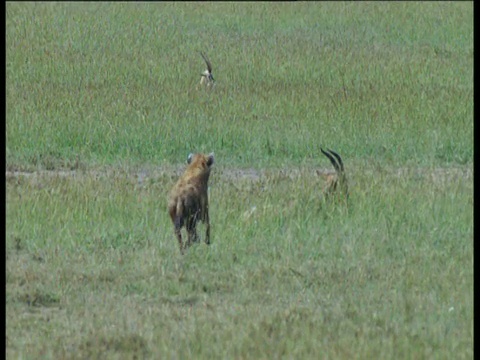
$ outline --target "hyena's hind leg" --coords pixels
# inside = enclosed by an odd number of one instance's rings
[[[183,210],[182,203],[177,201],[173,202],[175,203],[170,203],[168,209],[171,220],[174,226],[174,232],[179,244],[181,253],[183,254],[183,247],[181,229],[184,225],[184,217],[182,216]]]
[[[174,231],[178,241],[180,249],[180,251],[183,255],[184,251],[184,247],[182,242],[182,238],[181,229],[183,225],[183,220],[181,216],[177,216],[173,219],[172,220],[174,224]]]
[[[194,214],[189,216],[186,222],[186,227],[188,239],[186,244],[186,248],[192,245],[192,243],[195,243],[199,241],[198,235],[196,229],[196,225],[197,221],[196,214]]]

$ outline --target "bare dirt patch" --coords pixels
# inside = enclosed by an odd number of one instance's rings
[[[185,169],[184,165],[171,166],[136,168],[108,167],[97,169],[69,170],[42,170],[29,172],[25,171],[5,171],[6,182],[18,180],[19,178],[36,179],[55,177],[71,177],[78,178],[87,177],[104,178],[127,177],[142,184],[146,179],[156,179],[166,177],[177,178]],[[216,181],[230,181],[243,180],[255,182],[270,177],[293,179],[303,177],[315,177],[333,173],[333,169],[325,168],[291,168],[258,169],[250,168],[215,168],[213,174]],[[393,167],[360,169],[355,167],[348,172],[353,175],[359,172],[374,176],[380,173],[391,176],[421,178],[429,178],[434,182],[440,181],[447,182],[463,179],[468,180],[473,179],[473,169],[471,165],[462,167],[439,167],[435,168],[425,167]]]

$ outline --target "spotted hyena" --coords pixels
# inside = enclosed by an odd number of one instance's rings
[[[206,244],[210,244],[210,232],[208,194],[208,182],[211,169],[214,162],[214,153],[208,155],[190,153],[187,159],[187,167],[184,173],[179,179],[171,191],[168,202],[168,211],[174,226],[174,231],[180,246],[181,253],[194,242],[198,241],[196,229],[196,225],[198,221],[202,221],[206,226],[206,235],[205,240]],[[187,239],[186,243],[182,243],[182,237],[181,230],[184,225],[187,231]]]

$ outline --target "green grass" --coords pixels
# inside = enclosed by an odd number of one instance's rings
[[[320,143],[335,148],[347,158],[363,159],[378,158],[385,163],[435,165],[473,163],[473,20],[471,3],[392,4],[364,3],[243,4],[239,3],[211,4],[136,4],[22,4],[8,3],[7,11],[7,164],[13,168],[69,166],[78,157],[87,164],[144,163],[176,163],[192,150],[215,151],[224,163],[241,166],[268,166],[317,161]],[[195,90],[205,64],[197,51],[206,50],[213,64],[218,86],[211,94]]]
[[[42,171],[31,174],[6,174],[6,358],[150,358],[260,358],[339,359],[473,358],[473,3],[229,3],[8,3],[6,7],[6,170]],[[181,257],[166,208],[166,197],[190,151],[215,152],[216,159],[210,183],[212,245],[198,244]],[[320,153],[320,146],[337,150],[344,159],[351,190],[350,206],[324,203],[320,198],[322,182],[315,170],[331,167]],[[196,88],[205,65],[197,51],[208,53],[217,83],[212,92]],[[259,177],[238,176],[252,168],[262,173]],[[75,168],[75,174],[60,172]]]
[[[387,171],[374,177],[353,170],[351,206],[347,208],[319,202],[320,180],[304,169],[299,178],[291,179],[278,173],[267,174],[257,182],[228,180],[225,176],[212,175],[211,200],[212,246],[195,245],[182,258],[165,209],[164,198],[174,181],[169,175],[149,177],[140,188],[134,176],[124,174],[96,179],[87,174],[79,177],[10,178],[7,186],[7,355],[34,358],[42,354],[53,358],[77,356],[81,358],[127,356],[129,351],[138,351],[150,358],[166,357],[227,358],[314,358],[321,356],[339,358],[470,358],[473,350],[473,262],[472,255],[473,223],[471,174],[461,181],[444,181],[445,177],[409,174],[401,177]]]

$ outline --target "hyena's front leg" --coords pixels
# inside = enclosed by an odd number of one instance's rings
[[[204,222],[206,227],[206,233],[205,242],[208,246],[210,243],[210,224],[209,220],[208,205],[206,210],[204,218]]]
[[[210,243],[210,229],[209,214],[208,197],[204,197],[202,200],[201,205],[201,215],[200,219],[203,223],[205,225],[206,231],[205,238],[205,242],[208,246]]]

